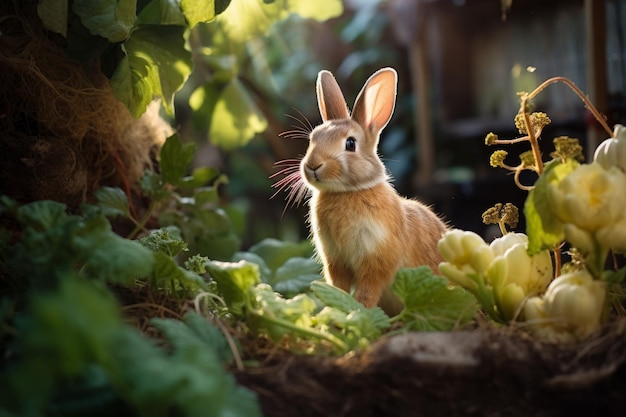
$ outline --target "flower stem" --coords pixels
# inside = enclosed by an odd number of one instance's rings
[[[595,118],[609,135],[610,138],[613,134],[613,132],[607,124],[605,119],[580,89],[570,80],[564,77],[559,76],[557,77],[553,77],[545,81],[536,88],[531,93],[526,95],[522,100],[522,105],[525,105],[525,101],[532,99],[549,85],[554,83],[561,82],[567,85],[571,90],[575,92]]]

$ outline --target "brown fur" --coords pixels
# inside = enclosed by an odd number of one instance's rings
[[[389,290],[396,272],[399,268],[426,265],[435,271],[441,259],[437,249],[437,243],[446,228],[442,221],[422,203],[399,196],[389,183],[385,168],[377,154],[379,133],[390,119],[395,103],[396,75],[393,69],[383,69],[374,74],[365,85],[357,98],[352,119],[349,114],[340,90],[331,74],[325,71],[320,72],[317,86],[318,102],[324,123],[311,131],[309,147],[301,165],[302,176],[312,191],[310,203],[310,225],[316,247],[324,266],[324,277],[335,286],[348,291],[354,286],[356,299],[369,308],[378,304],[389,314],[397,314],[402,308],[401,301]],[[346,140],[350,137],[356,140],[356,151],[346,149]]]

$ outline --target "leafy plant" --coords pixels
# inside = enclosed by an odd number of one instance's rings
[[[66,37],[70,56],[84,63],[86,67],[97,64],[108,78],[114,95],[124,103],[134,117],[139,117],[155,97],[160,98],[167,113],[174,114],[174,95],[184,86],[197,65],[204,78],[193,88],[194,92],[186,98],[197,114],[196,119],[203,121],[202,128],[215,143],[230,149],[244,144],[267,127],[267,120],[256,104],[249,89],[238,77],[247,58],[248,41],[265,35],[273,24],[295,13],[305,18],[324,20],[342,13],[342,3],[338,0],[313,5],[305,0],[278,1],[242,0],[169,1],[165,0],[44,0],[37,6],[38,14],[45,27]]]

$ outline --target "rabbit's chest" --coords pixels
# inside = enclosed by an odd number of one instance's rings
[[[323,251],[326,257],[342,261],[350,265],[355,265],[359,263],[366,257],[379,251],[380,247],[390,238],[388,226],[380,219],[376,217],[374,212],[361,211],[356,213],[347,205],[341,210],[328,210],[320,209],[311,212],[312,230],[319,250]]]

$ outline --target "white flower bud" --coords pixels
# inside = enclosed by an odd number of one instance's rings
[[[491,247],[494,253],[501,255],[495,257],[487,272],[487,277],[494,289],[495,298],[499,309],[507,320],[513,319],[520,306],[528,296],[535,295],[544,291],[552,278],[552,261],[548,251],[544,251],[531,257],[527,252],[528,239],[526,235],[519,233],[510,233],[492,242]]]
[[[580,340],[588,336],[599,327],[602,315],[606,293],[605,283],[595,279],[586,271],[578,271],[573,273],[560,276],[553,281],[548,288],[544,297],[546,315],[557,320],[563,328],[567,330]]]

